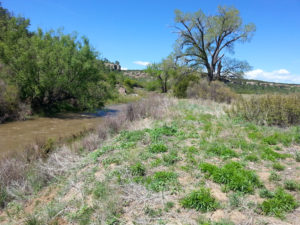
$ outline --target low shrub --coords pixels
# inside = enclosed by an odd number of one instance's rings
[[[211,177],[212,180],[217,183],[224,184],[229,189],[235,191],[239,191],[243,193],[253,193],[256,187],[260,187],[261,183],[258,178],[254,171],[248,170],[244,168],[244,166],[237,162],[229,162],[220,168],[212,164],[206,163],[204,163],[200,164],[200,168],[203,172],[207,173],[209,177]]]
[[[295,125],[300,124],[300,93],[295,93],[293,94],[286,94],[288,95],[280,94],[265,95],[259,96],[255,96],[247,98],[240,98],[232,104],[234,105],[227,111],[227,115],[234,117],[239,117],[249,121],[257,122],[258,124],[275,125],[282,126]]]
[[[29,106],[27,106],[20,101],[18,91],[16,87],[15,86],[6,84],[3,80],[0,79],[0,124],[8,120],[23,120],[28,114],[32,114]]]
[[[275,191],[274,197],[264,201],[263,203],[259,205],[259,207],[262,211],[264,214],[278,217],[280,218],[284,218],[285,214],[285,213],[293,211],[299,205],[292,195],[291,195],[287,193],[282,189],[280,188]]]
[[[180,204],[185,208],[192,208],[202,212],[213,211],[220,207],[220,205],[215,198],[211,195],[210,190],[211,189],[203,188],[199,188],[201,189],[192,192],[182,199],[180,200]]]
[[[217,102],[221,102],[230,103],[238,97],[231,89],[226,86],[221,82],[217,81],[214,81],[210,83],[205,79],[202,80],[196,83],[192,83],[187,89],[187,97],[192,98],[196,98],[209,99]]]

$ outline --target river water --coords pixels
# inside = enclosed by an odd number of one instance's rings
[[[96,113],[88,113],[84,114],[76,113],[72,113],[60,114],[55,117],[39,117],[24,121],[18,121],[5,123],[0,125],[0,157],[8,153],[16,151],[21,151],[28,145],[33,143],[37,140],[41,140],[51,138],[55,140],[62,138],[70,137],[79,133],[84,130],[97,127],[101,122],[101,121],[104,116],[111,115],[115,114],[124,109],[125,105],[114,105],[106,109],[97,111]]]

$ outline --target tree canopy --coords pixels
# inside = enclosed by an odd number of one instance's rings
[[[47,112],[58,111],[66,107],[74,107],[78,110],[92,109],[101,107],[108,96],[109,84],[103,62],[97,59],[99,54],[91,47],[87,38],[79,38],[74,34],[65,34],[61,31],[56,32],[52,31],[44,32],[40,29],[35,32],[30,32],[28,28],[30,20],[20,17],[14,17],[5,9],[0,6],[0,64],[6,65],[9,69],[10,73],[0,73],[0,79],[4,80],[8,83],[15,85],[19,91],[19,96],[22,101],[30,103],[34,110],[43,110]]]
[[[233,54],[234,45],[237,41],[242,42],[249,41],[255,32],[255,25],[251,23],[243,25],[242,19],[238,10],[233,7],[223,7],[219,6],[217,15],[209,16],[205,14],[200,10],[194,13],[184,13],[179,10],[174,11],[176,15],[175,20],[176,23],[175,28],[178,35],[176,50],[177,57],[183,57],[187,63],[191,65],[205,68],[209,81],[217,79],[221,80],[226,77],[238,76],[242,76],[244,71],[250,69],[248,63],[229,58],[225,56],[226,51]]]

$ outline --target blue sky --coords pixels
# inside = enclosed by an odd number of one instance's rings
[[[242,45],[238,43],[235,48],[235,57],[242,60],[247,60],[254,69],[246,74],[249,78],[280,82],[300,83],[300,0],[189,0],[117,0],[111,1],[93,0],[2,0],[2,6],[17,14],[31,19],[31,30],[35,30],[39,27],[45,30],[63,28],[66,33],[77,31],[79,35],[85,35],[90,39],[90,43],[105,57],[112,61],[118,60],[123,68],[134,69],[143,69],[147,63],[158,62],[172,51],[176,36],[171,27],[174,23],[174,10],[179,9],[186,12],[191,12],[201,9],[208,14],[216,13],[218,5],[234,6],[239,9],[245,23],[252,22],[256,24],[257,30],[251,42]]]

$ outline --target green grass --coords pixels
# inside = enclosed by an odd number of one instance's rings
[[[163,155],[163,161],[164,161],[166,165],[172,165],[179,161],[180,159],[179,155],[178,157],[178,152],[174,150],[172,150],[167,154]]]
[[[144,176],[146,173],[146,167],[140,162],[139,162],[135,164],[130,166],[130,171],[133,176]]]
[[[261,189],[259,192],[259,196],[262,198],[273,198],[274,196],[274,192],[272,192],[265,188]]]
[[[180,200],[180,204],[185,208],[192,208],[202,212],[213,211],[220,207],[220,205],[215,198],[211,195],[210,190],[211,189],[203,188],[199,188],[201,189],[192,192],[185,197]]]
[[[292,195],[287,193],[282,189],[278,188],[275,192],[274,197],[264,201],[263,203],[259,205],[259,207],[265,215],[269,215],[274,216],[281,218],[284,218],[286,213],[292,211],[299,206],[297,202]]]
[[[106,184],[102,182],[96,182],[93,192],[93,196],[97,199],[105,199],[105,197],[106,197],[108,193],[108,189]]]
[[[276,181],[274,182],[281,181],[282,180],[281,176],[273,171],[272,171],[269,177],[269,181]]]
[[[155,172],[152,176],[146,178],[146,184],[148,188],[156,192],[169,190],[177,187],[178,186],[178,182],[177,180],[178,176],[176,173],[167,171],[157,171],[159,172]]]
[[[261,183],[258,178],[254,171],[249,170],[245,169],[243,165],[237,162],[229,162],[222,167],[220,168],[214,165],[208,163],[204,163],[200,164],[200,168],[202,172],[206,173],[214,182],[218,183],[223,184],[229,189],[235,191],[239,191],[243,193],[253,193],[255,189],[256,188],[261,186]]]
[[[211,145],[210,143],[206,150],[208,154],[213,155],[219,156],[220,157],[224,159],[231,158],[239,156],[238,155],[235,151],[229,148],[223,144],[219,143],[212,143]]]
[[[168,150],[167,146],[165,144],[161,143],[153,143],[155,144],[151,144],[148,148],[151,153],[160,153],[167,152]]]
[[[284,183],[284,188],[290,191],[295,191],[300,190],[300,184],[293,180],[286,180]]]
[[[285,168],[285,166],[277,162],[272,165],[273,169],[277,170],[278,171],[283,171]]]

